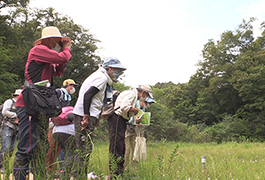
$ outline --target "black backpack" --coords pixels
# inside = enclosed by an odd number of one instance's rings
[[[70,106],[70,102],[67,98],[67,100],[64,99],[65,93],[64,91],[60,89],[56,89],[56,91],[58,95],[60,103],[62,107],[69,106]]]

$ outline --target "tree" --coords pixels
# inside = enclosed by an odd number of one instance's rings
[[[96,55],[97,45],[100,41],[94,38],[92,34],[90,34],[88,30],[79,25],[75,24],[72,19],[56,12],[52,7],[44,10],[24,8],[17,8],[9,15],[2,19],[3,28],[0,34],[0,36],[3,36],[2,43],[6,50],[10,62],[4,61],[6,62],[4,71],[9,72],[15,75],[8,78],[17,77],[11,81],[14,82],[16,87],[21,87],[24,81],[24,70],[29,50],[32,48],[34,41],[40,38],[41,32],[42,29],[47,26],[54,26],[58,27],[63,36],[68,36],[72,41],[72,49],[71,47],[72,57],[68,63],[66,70],[63,76],[54,78],[54,83],[56,87],[60,87],[65,79],[71,78],[80,84],[82,84],[83,80],[98,68],[98,64],[102,63],[100,57]],[[76,100],[76,93],[73,97],[73,101]],[[10,80],[4,82],[9,85]],[[8,91],[14,91],[12,89]]]
[[[7,7],[17,7],[21,6],[22,7],[26,7],[29,2],[29,0],[4,0],[0,1],[0,9]]]
[[[19,77],[15,74],[14,74],[4,70],[7,69],[8,64],[12,64],[12,61],[10,56],[9,55],[9,50],[5,48],[2,44],[2,38],[0,38],[0,62],[1,60],[0,67],[0,95],[1,93],[0,99],[0,103],[3,103],[6,99],[10,98],[12,93],[10,90],[11,88],[12,90],[18,88],[16,85],[16,81],[18,78]]]

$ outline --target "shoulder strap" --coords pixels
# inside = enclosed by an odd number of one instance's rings
[[[11,98],[12,102],[12,106],[11,104],[12,107],[15,102],[13,99],[14,98]]]
[[[3,104],[1,104],[0,107],[0,116],[2,116],[2,114]]]
[[[60,89],[59,88],[60,92],[60,95],[59,100],[62,101],[64,100],[63,95],[64,97],[64,92]]]

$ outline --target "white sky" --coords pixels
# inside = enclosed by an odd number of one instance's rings
[[[194,66],[201,58],[200,56],[203,45],[207,43],[209,38],[218,40],[223,32],[227,30],[235,30],[244,18],[253,17],[258,17],[258,28],[261,21],[265,21],[265,0],[160,0],[77,0],[73,1],[67,0],[30,0],[31,7],[43,8],[52,7],[58,12],[73,18],[74,22],[81,25],[90,31],[98,39],[102,41],[97,47],[100,47],[99,56],[105,59],[106,57],[113,56],[117,57],[127,69],[124,83],[134,87],[140,84],[148,84],[153,85],[159,82],[187,83],[198,67]]]

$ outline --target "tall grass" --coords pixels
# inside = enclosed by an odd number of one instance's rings
[[[147,160],[137,164],[138,171],[133,173],[125,173],[122,179],[126,179],[137,178],[143,180],[157,180],[155,179],[164,180],[218,180],[244,180],[265,179],[265,170],[264,166],[265,162],[265,144],[261,143],[257,143],[241,142],[243,143],[232,142],[219,144],[213,143],[198,144],[190,143],[161,142],[155,143],[147,143]],[[109,175],[108,166],[109,162],[108,149],[108,142],[94,142],[94,148],[91,157],[89,167],[89,172],[94,172],[98,177],[102,178]],[[206,161],[205,168],[203,171],[201,160],[201,156],[207,156]]]
[[[125,179],[133,176],[142,179],[151,180],[160,179],[171,180],[175,179],[177,180],[181,179],[186,180],[191,179],[208,179],[206,180],[215,179],[224,180],[228,179],[235,180],[265,179],[265,168],[264,170],[265,156],[264,152],[265,148],[265,144],[261,143],[238,143],[234,142],[219,144],[214,143],[200,144],[195,144],[167,142],[161,142],[157,143],[147,143],[147,160],[143,162],[138,163],[138,169],[137,173],[131,174],[129,173],[124,175]],[[91,171],[93,171],[100,176],[108,174],[108,143],[95,143],[96,145],[91,157]],[[206,161],[205,168],[203,171],[201,160],[201,156],[207,156]]]

